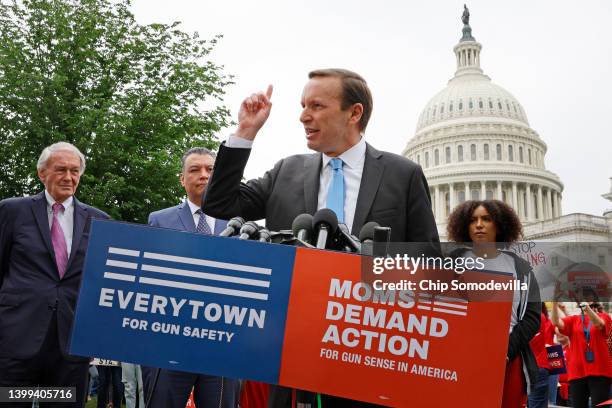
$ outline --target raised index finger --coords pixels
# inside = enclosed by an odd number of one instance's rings
[[[267,86],[266,96],[268,100],[270,100],[273,92],[273,85],[271,84]]]

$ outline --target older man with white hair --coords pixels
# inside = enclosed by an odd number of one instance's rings
[[[76,403],[48,403],[54,407],[84,407],[88,359],[68,355],[70,336],[92,218],[109,218],[104,212],[80,202],[74,196],[85,167],[85,156],[74,146],[64,141],[45,147],[37,163],[38,175],[45,188],[43,192],[31,197],[10,198],[0,201],[0,387],[33,386],[60,387],[76,387]],[[21,405],[10,403],[12,407]]]

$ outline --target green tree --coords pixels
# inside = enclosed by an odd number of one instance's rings
[[[0,198],[35,194],[42,189],[36,174],[36,161],[43,147],[58,141],[68,141],[80,148],[87,158],[87,168],[76,195],[83,201],[106,211],[115,219],[145,223],[149,212],[178,203],[184,192],[177,179],[180,168],[180,157],[187,148],[195,146],[217,147],[215,134],[229,123],[229,112],[222,104],[224,89],[232,79],[222,73],[222,68],[207,59],[218,38],[207,41],[179,30],[179,23],[139,25],[130,10],[130,0],[22,0],[0,4]]]

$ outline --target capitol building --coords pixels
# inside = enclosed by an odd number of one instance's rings
[[[544,161],[548,146],[536,131],[530,127],[527,114],[518,100],[507,90],[491,81],[481,68],[481,44],[472,37],[469,16],[464,14],[463,36],[453,50],[456,57],[456,70],[446,87],[429,100],[419,117],[415,135],[407,144],[402,154],[422,166],[430,187],[432,206],[441,239],[446,241],[446,221],[453,208],[461,202],[471,199],[497,199],[506,202],[515,209],[523,224],[526,240],[580,242],[612,242],[612,209],[601,216],[585,214],[562,214],[563,182],[556,174],[545,168]],[[603,196],[612,201],[612,185],[609,193]]]

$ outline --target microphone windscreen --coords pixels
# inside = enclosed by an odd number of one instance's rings
[[[297,216],[294,220],[292,224],[292,231],[294,236],[297,236],[298,232],[302,230],[312,231],[313,225],[313,216],[309,214],[304,213]]]
[[[373,240],[374,238],[374,232],[376,227],[379,227],[379,223],[372,221],[369,222],[363,225],[359,233],[359,239],[362,243],[365,240]]]
[[[242,234],[247,234],[252,237],[255,233],[259,231],[258,225],[254,222],[252,221],[248,221],[250,222],[247,222],[241,227],[240,232]]]
[[[244,224],[245,222],[243,218],[241,217],[234,217],[228,221],[227,226],[230,227],[234,228],[235,230],[239,230]]]
[[[312,225],[315,230],[322,224],[326,224],[329,228],[332,235],[335,233],[338,227],[338,222],[337,217],[334,211],[328,208],[324,208],[319,210],[314,214],[313,218]]]

